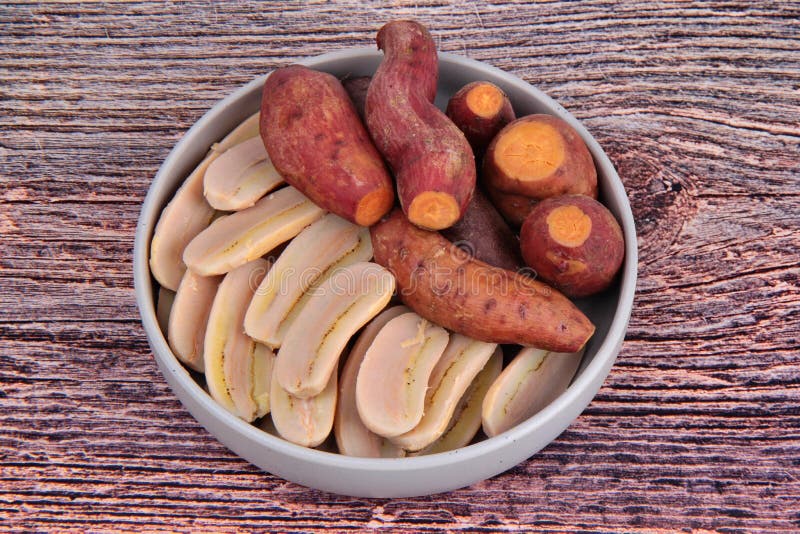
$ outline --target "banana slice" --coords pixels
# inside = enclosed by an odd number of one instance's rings
[[[246,421],[251,421],[264,415],[268,406],[263,401],[259,403],[256,398],[264,395],[263,377],[256,378],[256,374],[262,374],[269,364],[261,361],[256,363],[257,358],[268,359],[268,351],[258,350],[255,341],[244,333],[243,323],[244,313],[255,289],[268,269],[268,261],[258,258],[235,269],[226,275],[219,285],[209,315],[204,344],[204,355],[206,380],[211,396],[228,410]],[[256,389],[257,382],[260,389]]]
[[[356,402],[358,411],[364,425],[376,434],[389,438],[400,435],[414,428],[422,418],[426,391],[432,371],[448,344],[449,335],[447,331],[426,321],[414,313],[406,313],[391,320],[382,328],[367,351],[359,371],[356,383]]]
[[[267,154],[260,136],[256,136],[230,148],[209,165],[204,176],[204,194],[209,204],[218,210],[235,211],[250,207],[265,194],[283,183],[283,179],[273,165]]]
[[[404,450],[382,437],[370,431],[362,422],[356,407],[356,381],[361,364],[368,349],[383,326],[397,316],[410,312],[410,309],[404,306],[395,306],[382,312],[366,326],[350,352],[341,374],[334,427],[334,432],[339,451],[343,455],[362,457],[404,457]]]
[[[257,406],[257,417],[262,417],[270,412],[270,391],[275,359],[275,355],[271,349],[260,343],[255,343],[253,370],[253,398]]]
[[[275,349],[279,348],[289,327],[319,285],[331,275],[334,270],[357,262],[369,260],[372,256],[371,240],[368,229],[353,224],[333,214],[328,214],[304,229],[287,246],[273,266],[256,292],[245,317],[245,331],[252,337]]]
[[[265,254],[280,244],[294,237],[305,227],[323,216],[325,212],[294,188],[286,187],[263,198],[250,208],[221,217],[195,237],[186,247],[183,254],[184,261],[189,268],[205,276],[222,274]]]
[[[433,454],[457,449],[468,445],[474,438],[481,426],[481,409],[483,400],[489,388],[501,372],[503,356],[501,348],[498,347],[484,367],[475,378],[459,401],[448,427],[439,439],[427,447],[413,454],[418,455]]]
[[[491,386],[483,401],[482,410],[482,423],[485,434],[490,437],[500,434],[534,415],[549,404],[565,391],[573,377],[582,359],[583,351],[575,353],[555,353],[535,348],[524,348],[504,370]]]
[[[304,399],[292,395],[282,388],[278,380],[274,372],[270,389],[270,400],[271,416],[274,426],[281,437],[293,443],[307,447],[315,447],[323,443],[331,431],[334,419],[337,391],[337,373],[332,373],[324,389],[316,396]]]
[[[401,435],[391,438],[392,442],[406,450],[417,451],[436,441],[445,431],[462,396],[497,348],[497,344],[481,342],[459,334],[451,334],[447,347],[431,373],[426,394],[422,420],[411,430]]]
[[[157,320],[163,334],[166,334],[168,330],[168,323],[175,296],[175,292],[161,286],[159,290],[156,308],[156,312]]]
[[[177,291],[173,306],[173,312],[169,316],[168,338],[169,344],[176,356],[185,364],[196,371],[203,372],[205,367],[203,354],[204,348],[206,328],[213,301],[222,278],[218,276],[208,277],[201,276],[190,270],[186,270]]]
[[[205,173],[210,164],[225,151],[249,138],[259,135],[259,113],[255,113],[236,128],[218,144],[214,144],[204,158],[184,182],[162,212],[155,229],[150,248],[150,269],[159,284],[173,291],[177,290],[186,267],[182,257],[185,248],[190,241],[209,225],[216,211],[207,202],[203,195],[203,182]]]
[[[318,394],[325,388],[331,374],[335,374],[340,355],[352,336],[387,305],[394,291],[395,283],[394,277],[388,270],[377,264],[368,262],[358,262],[338,270],[317,288],[299,315],[289,328],[277,356],[275,374],[280,385],[295,397],[308,398]]]

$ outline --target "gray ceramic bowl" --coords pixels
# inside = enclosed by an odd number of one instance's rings
[[[572,125],[585,140],[597,164],[602,200],[620,221],[625,235],[626,257],[619,283],[601,295],[578,303],[597,326],[596,333],[588,345],[582,365],[568,390],[538,414],[503,434],[452,452],[402,459],[366,459],[349,457],[300,447],[271,435],[235,417],[211,399],[173,355],[157,323],[154,297],[157,287],[148,270],[149,244],[160,213],[181,182],[205,154],[209,146],[258,109],[264,77],[256,79],[218,103],[192,127],[170,153],[157,173],[143,205],[137,227],[134,252],[134,274],[136,297],[145,331],[159,367],[177,396],[196,419],[232,451],[265,470],[303,485],[336,493],[365,497],[402,497],[436,493],[462,487],[503,472],[530,457],[557,437],[582,412],[599,390],[621,347],[630,315],[637,275],[637,244],[633,217],[624,188],[609,159],[595,140],[580,123],[555,101],[520,79],[490,66],[452,54],[441,53],[438,104],[442,107],[456,90],[470,81],[488,80],[500,86],[510,97],[518,116],[533,113],[548,113],[562,118]],[[340,76],[373,74],[383,55],[374,49],[350,49],[303,60],[302,64]]]

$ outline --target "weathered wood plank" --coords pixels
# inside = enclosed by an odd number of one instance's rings
[[[533,3],[365,2],[350,0],[336,3],[160,2],[106,3],[12,2],[0,6],[0,348],[0,529],[303,530],[326,527],[342,530],[388,527],[398,531],[445,530],[646,531],[688,529],[795,531],[800,527],[800,265],[800,39],[798,2],[561,2]],[[177,140],[215,102],[254,77],[302,57],[349,46],[374,46],[374,32],[387,19],[411,16],[429,24],[441,49],[464,54],[515,73],[548,93],[581,119],[613,159],[629,192],[639,231],[640,283],[627,340],[607,383],[584,414],[556,441],[531,460],[498,477],[446,495],[415,499],[363,500],[322,494],[262,472],[227,451],[183,410],[160,375],[149,352],[134,301],[130,260],[139,206],[160,163]]]

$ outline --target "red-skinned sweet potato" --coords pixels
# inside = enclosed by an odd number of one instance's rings
[[[621,229],[611,212],[599,202],[583,195],[567,195],[544,200],[538,204],[528,217],[522,227],[521,234],[522,253],[529,266],[536,270],[541,278],[562,290],[565,294],[575,297],[587,296],[603,290],[612,282],[622,263],[624,256],[624,241]]]
[[[363,77],[347,78],[342,81],[343,86],[347,92],[357,111],[363,122],[365,118],[365,108],[367,92],[372,78],[369,76],[361,76]]]
[[[263,91],[260,124],[261,137],[272,162],[285,180],[321,207],[357,224],[368,226],[374,223],[392,207],[394,200],[393,184],[385,166],[362,123],[346,91],[334,76],[296,65],[276,69],[267,79]]]
[[[597,198],[597,173],[591,154],[579,134],[563,120],[550,115],[536,114],[520,118],[507,125],[496,135],[487,149],[483,164],[483,179],[493,187],[503,192],[540,199],[567,194],[580,194]]]
[[[463,132],[473,149],[476,158],[482,157],[487,147],[496,134],[507,124],[516,118],[510,100],[500,88],[488,81],[477,81],[467,84],[462,88],[449,100],[446,110],[446,114]]]
[[[531,278],[486,264],[469,256],[438,233],[422,230],[410,223],[400,210],[396,210],[370,229],[375,261],[390,270],[394,276],[402,301],[421,316],[437,324],[480,341],[529,345],[558,352],[574,352],[582,348],[594,332],[594,327],[587,317],[561,293]]]
[[[520,195],[517,195],[500,191],[488,184],[484,183],[483,185],[487,195],[496,209],[511,226],[518,229],[523,223],[526,217],[538,202],[536,199]]]
[[[484,195],[476,189],[471,202],[462,218],[453,226],[442,231],[443,236],[479,260],[494,266],[514,271],[518,270],[523,264],[519,248],[519,241],[503,218]]]
[[[382,27],[377,36],[378,47],[384,51],[384,59],[374,76],[368,90],[366,104],[366,122],[375,144],[394,170],[401,206],[410,220],[420,227],[437,230],[449,227],[461,217],[471,198],[475,186],[476,174],[474,156],[467,140],[455,124],[433,104],[438,78],[438,61],[434,42],[427,30],[420,24],[410,21],[393,21]]]

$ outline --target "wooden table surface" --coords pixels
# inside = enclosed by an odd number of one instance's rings
[[[0,530],[295,530],[388,527],[399,530],[527,530],[642,531],[682,529],[800,531],[800,92],[800,5],[796,2],[592,2],[577,3],[375,2],[252,3],[247,1],[182,3],[12,3],[0,9]],[[614,161],[629,193],[639,231],[639,284],[627,340],[600,394],[560,438],[534,457],[502,475],[456,492],[416,499],[355,499],[310,490],[263,472],[226,450],[188,414],[165,383],[149,350],[134,301],[131,261],[134,231],[140,206],[159,164],[192,123],[228,93],[258,75],[302,57],[350,46],[368,46],[383,21],[413,17],[429,25],[442,50],[463,54],[512,72],[548,93],[583,121]]]

